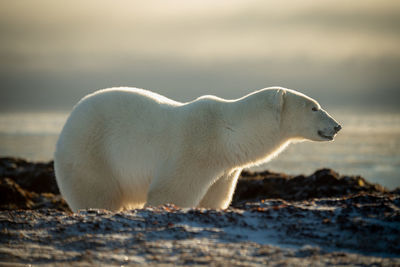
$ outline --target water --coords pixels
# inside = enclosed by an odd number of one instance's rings
[[[291,174],[309,174],[319,168],[326,167],[332,168],[342,174],[360,175],[372,182],[381,184],[391,189],[400,186],[400,113],[384,113],[368,114],[343,112],[332,112],[335,118],[343,125],[343,129],[334,142],[325,142],[321,143],[311,142],[305,142],[297,144],[293,144],[276,158],[264,165],[254,168],[259,170],[267,168],[273,171],[284,172]],[[67,117],[67,113],[55,113],[8,113],[0,114],[0,156],[16,156],[38,161],[46,161],[52,159],[57,137]]]

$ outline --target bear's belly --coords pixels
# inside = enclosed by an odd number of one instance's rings
[[[121,191],[122,199],[122,204],[125,209],[140,208],[144,205],[147,199],[147,194],[154,175],[154,168],[150,168],[151,163],[151,159],[144,157],[140,157],[134,158],[130,157],[130,158],[121,159],[114,163],[110,162],[110,167],[114,170],[112,170],[114,178],[117,182]]]

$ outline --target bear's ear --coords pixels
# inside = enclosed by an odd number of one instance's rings
[[[281,119],[281,117],[284,107],[285,102],[286,90],[282,89],[278,89],[274,97],[274,108],[277,122],[280,123]]]

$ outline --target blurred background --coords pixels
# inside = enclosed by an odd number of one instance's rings
[[[76,102],[85,95],[98,89],[116,86],[129,86],[149,89],[179,101],[188,101],[201,95],[211,94],[226,98],[237,98],[254,90],[276,85],[296,89],[318,100],[324,108],[342,124],[344,128],[334,143],[303,143],[294,145],[267,165],[258,167],[295,174],[304,173],[308,174],[321,167],[331,167],[343,174],[360,174],[369,180],[393,188],[400,185],[400,2],[396,0],[364,1],[254,1],[248,0],[204,1],[184,0],[160,1],[59,1],[55,0],[17,1],[2,0],[0,4],[0,156],[17,156],[35,160],[51,160],[56,139],[67,116]]]

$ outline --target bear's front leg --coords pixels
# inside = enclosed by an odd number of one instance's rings
[[[148,192],[146,206],[157,206],[169,203],[183,208],[190,207],[196,207],[207,191],[216,177],[220,175],[219,173],[212,173],[203,169],[201,170],[190,168],[186,168],[185,170],[169,172],[161,172],[159,176],[156,176],[151,184]]]
[[[237,181],[242,170],[243,169],[237,169],[232,171],[225,173],[211,186],[201,201],[199,207],[209,208],[216,209],[226,209],[230,204],[236,187]]]

